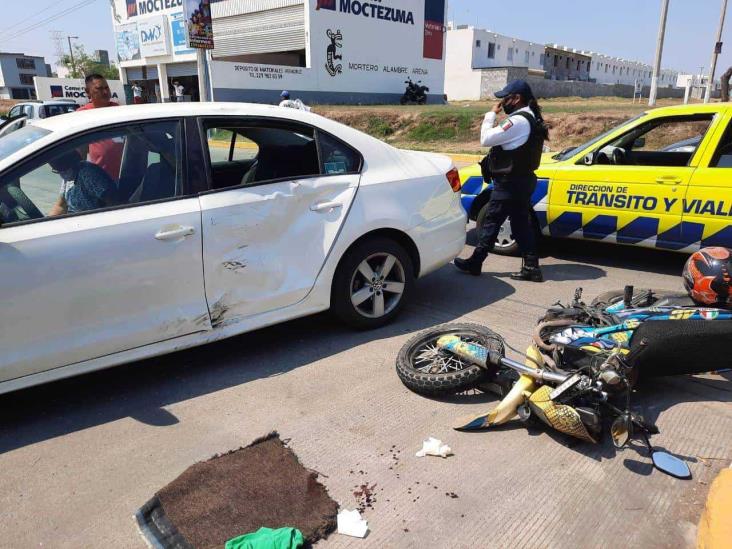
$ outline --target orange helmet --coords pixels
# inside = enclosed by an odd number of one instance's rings
[[[732,304],[732,294],[730,287],[732,280],[732,250],[721,247],[706,247],[692,254],[686,262],[683,272],[684,285],[691,298],[698,304],[720,306],[725,307]]]

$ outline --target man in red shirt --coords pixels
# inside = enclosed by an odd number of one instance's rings
[[[88,144],[88,161],[102,168],[115,181],[119,179],[121,161],[124,144],[121,139],[106,139]],[[90,109],[120,106],[111,100],[111,91],[105,78],[98,74],[90,74],[85,79],[86,92],[90,99],[89,103],[79,108],[77,112]]]

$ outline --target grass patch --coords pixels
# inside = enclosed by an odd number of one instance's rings
[[[424,113],[414,127],[410,128],[406,134],[406,138],[411,141],[420,142],[431,142],[443,140],[467,140],[474,136],[474,129],[476,125],[476,120],[480,121],[473,112],[453,112],[447,111],[445,112],[432,112]]]
[[[368,117],[368,119],[365,130],[369,134],[380,139],[384,139],[394,134],[395,130],[394,126],[386,120],[378,116]]]

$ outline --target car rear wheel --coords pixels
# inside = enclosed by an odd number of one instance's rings
[[[351,248],[342,259],[333,281],[331,301],[332,312],[341,320],[352,326],[362,329],[369,329],[378,327],[388,323],[399,313],[408,297],[414,283],[414,267],[410,256],[402,246],[390,239],[380,237],[364,241]]]

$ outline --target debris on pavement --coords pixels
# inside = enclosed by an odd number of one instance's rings
[[[444,458],[454,454],[448,445],[442,443],[442,441],[433,437],[430,437],[424,441],[422,449],[415,453],[416,457],[424,457],[427,455],[439,456]]]
[[[368,531],[368,524],[366,520],[362,518],[358,510],[351,511],[344,509],[337,514],[337,533],[354,537],[363,538],[365,537]]]

